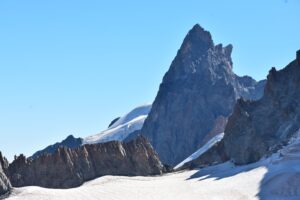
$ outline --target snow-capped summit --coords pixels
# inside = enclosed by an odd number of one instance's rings
[[[109,127],[111,129],[127,123],[141,116],[147,116],[151,109],[152,105],[153,104],[146,104],[139,106],[135,108],[131,111],[122,117],[114,123]]]
[[[131,111],[119,119],[108,128],[108,129],[101,132],[95,135],[89,136],[85,138],[84,137],[83,144],[90,144],[106,142],[115,140],[120,141],[122,141],[128,137],[133,132],[141,129],[147,116],[151,109],[152,105],[150,104],[146,104],[135,108]]]

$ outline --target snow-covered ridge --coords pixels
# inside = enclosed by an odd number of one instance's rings
[[[127,123],[141,116],[147,116],[149,113],[152,107],[152,104],[146,104],[135,108],[127,114],[122,117],[113,124],[112,124],[110,128],[115,128],[119,126]]]
[[[148,115],[152,107],[152,105],[150,104],[147,104],[137,107],[127,114],[122,117],[113,124],[108,129],[101,132],[95,135],[89,136],[85,138],[84,137],[83,144],[88,144],[101,143],[115,140],[119,141],[123,141],[125,139],[132,133],[135,131],[140,130],[143,126],[144,122]]]
[[[211,139],[203,146],[194,153],[188,157],[176,166],[174,168],[175,170],[180,168],[181,167],[186,163],[191,161],[197,158],[201,155],[207,151],[215,144],[223,139],[224,135],[224,133],[221,133],[217,135]]]

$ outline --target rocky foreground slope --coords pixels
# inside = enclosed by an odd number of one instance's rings
[[[74,149],[62,147],[52,154],[44,154],[33,160],[21,155],[14,160],[8,167],[7,174],[11,182],[14,187],[31,186],[39,186],[49,188],[69,188],[79,186],[86,181],[94,179],[101,176],[108,175],[142,176],[162,174],[164,168],[157,155],[148,141],[141,136],[128,143],[124,143],[116,141],[100,144],[95,144],[85,145]]]
[[[263,92],[264,82],[257,82],[248,76],[242,77],[237,76],[232,70],[232,58],[231,60],[232,44],[223,48],[222,44],[214,45],[211,34],[198,25],[195,25],[188,33],[171,65],[169,70],[165,75],[159,89],[156,99],[140,133],[148,138],[164,163],[174,166],[199,148],[199,146],[210,139],[217,133],[212,131],[219,125],[218,131],[223,132],[224,130],[226,118],[232,113],[234,104],[238,98],[243,97],[249,99],[257,99],[261,97]]]

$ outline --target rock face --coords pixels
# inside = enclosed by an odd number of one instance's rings
[[[263,156],[276,150],[288,140],[290,136],[296,132],[300,127],[300,64],[296,59],[285,68],[279,71],[274,68],[271,69],[268,76],[266,85],[264,95],[259,101],[251,101],[239,100],[236,105],[233,113],[230,117],[225,130],[224,144],[227,155],[237,164],[245,164],[257,161]]]
[[[10,189],[11,189],[11,185],[10,182],[7,177],[5,173],[6,168],[7,170],[8,164],[7,160],[3,157],[1,151],[0,153],[0,198],[1,200],[1,196],[6,194],[9,193]]]
[[[224,47],[220,44],[215,46],[210,34],[197,24],[189,32],[171,65],[169,71],[165,74],[155,101],[142,129],[141,134],[148,138],[164,163],[173,166],[181,161],[198,149],[204,138],[209,140],[211,138],[206,138],[207,134],[213,130],[216,119],[222,117],[228,117],[231,113],[236,100],[241,96],[250,99],[257,99],[262,97],[264,82],[257,82],[250,77],[240,77],[234,74],[232,70],[232,61],[231,59],[232,45]]]
[[[60,147],[75,148],[81,146],[83,142],[83,139],[81,138],[76,138],[72,135],[71,135],[66,138],[66,139],[61,142],[56,143],[47,147],[44,149],[37,152],[31,156],[31,159],[34,159],[42,155],[42,154],[49,153],[53,153]]]
[[[164,168],[157,155],[148,141],[143,137],[138,137],[137,139],[127,143],[116,142],[116,141],[100,144],[86,145],[73,149],[63,147],[58,149],[54,154],[45,154],[33,160],[27,159],[22,155],[17,158],[8,168],[8,175],[14,187],[30,186],[31,185],[52,188],[69,188],[78,186],[89,180],[106,175],[119,175],[134,176],[139,175],[143,176],[161,174]]]

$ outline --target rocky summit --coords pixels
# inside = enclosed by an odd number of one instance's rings
[[[8,167],[8,162],[4,156],[3,158],[1,151],[0,154],[0,196],[3,195],[8,194],[10,192],[11,186],[10,182],[7,177],[5,173],[5,171]]]
[[[31,186],[38,186],[50,188],[69,188],[79,186],[86,181],[94,179],[101,176],[108,175],[142,176],[162,174],[164,168],[157,155],[148,141],[144,137],[140,136],[132,141],[127,143],[123,143],[115,141],[101,144],[97,144],[85,145],[74,149],[63,147],[60,148],[52,154],[44,154],[33,160],[29,159],[22,155],[18,157],[9,165],[7,173],[14,187]]]
[[[218,124],[218,131],[224,131],[224,122],[232,112],[237,99],[241,97],[248,99],[258,99],[262,96],[265,81],[257,82],[249,76],[241,77],[237,76],[232,70],[232,61],[231,56],[233,45],[222,46],[222,44],[214,45],[211,34],[198,25],[195,25],[189,32],[185,38],[179,50],[168,71],[165,75],[159,89],[159,91],[153,104],[152,109],[140,133],[148,138],[164,163],[173,166],[181,161],[198,149],[203,142],[209,140],[209,135],[213,136]]]
[[[283,69],[278,71],[274,68],[271,69],[267,78],[267,83],[265,89],[264,95],[260,100],[256,101],[239,100],[236,105],[233,113],[229,120],[225,130],[224,144],[227,155],[237,164],[245,164],[257,161],[258,160],[265,155],[273,152],[285,145],[289,139],[300,127],[300,61],[300,55],[298,51],[296,59]]]

